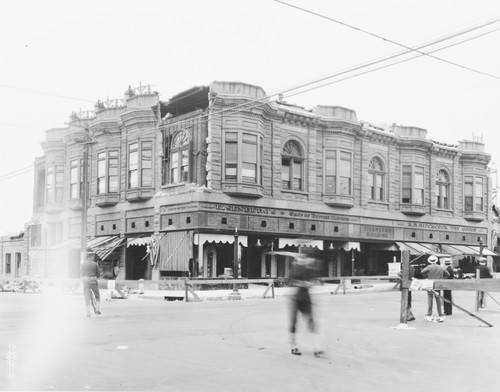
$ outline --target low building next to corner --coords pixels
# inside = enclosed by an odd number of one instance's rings
[[[0,277],[9,278],[22,278],[30,275],[30,271],[28,263],[28,258],[25,234],[26,233],[22,232],[18,234],[10,236],[4,236],[0,237]]]
[[[386,275],[391,264],[401,260],[401,250],[409,250],[413,257],[427,253],[449,254],[465,270],[472,268],[479,253],[489,256],[490,264],[496,259],[498,217],[494,212],[489,168],[490,156],[480,140],[460,141],[455,145],[429,140],[425,128],[395,125],[385,128],[359,121],[354,110],[336,106],[316,106],[310,110],[268,97],[262,87],[236,82],[214,82],[208,86],[197,86],[176,95],[166,102],[159,101],[159,94],[144,86],[126,90],[125,98],[96,103],[95,111],[73,114],[67,127],[47,130],[42,145],[45,154],[35,160],[34,215],[27,227],[26,236],[29,271],[35,276],[51,278],[78,277],[82,233],[87,233],[85,244],[96,252],[104,276],[110,279],[156,279],[179,276],[216,277],[233,268],[236,253],[241,277],[287,277],[292,260],[272,251],[309,252],[322,261],[322,276]],[[10,261],[10,271],[14,270],[15,261]]]

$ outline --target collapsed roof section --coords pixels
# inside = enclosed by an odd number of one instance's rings
[[[172,116],[178,116],[199,109],[206,109],[209,104],[208,96],[209,90],[209,86],[196,86],[175,95],[166,102],[161,102],[161,117],[163,118],[169,114]]]

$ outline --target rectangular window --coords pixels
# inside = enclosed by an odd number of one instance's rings
[[[106,152],[100,152],[97,156],[97,194],[102,194],[106,193]]]
[[[234,132],[229,132],[225,134],[225,181],[237,181],[238,161],[238,134]]]
[[[425,189],[424,184],[424,167],[420,166],[406,165],[402,165],[402,190],[401,188],[402,195],[402,203],[415,204],[424,204],[424,193]]]
[[[381,174],[376,174],[375,177],[375,192],[374,192],[376,196],[374,199],[382,201],[383,199],[384,201],[383,186],[383,175]]]
[[[413,201],[413,204],[424,204],[424,168],[420,166],[416,166],[415,168],[414,179],[415,184],[414,187],[414,195],[415,197]]]
[[[80,185],[79,167],[78,162],[79,164],[79,159],[75,159],[70,161],[70,198],[72,199],[76,199],[80,198],[79,183]]]
[[[51,167],[47,167],[46,182],[46,201],[50,203],[55,201],[54,196],[54,166],[49,166]]]
[[[325,194],[336,194],[336,174],[337,168],[336,155],[337,157],[336,151],[326,151],[325,174]]]
[[[152,170],[152,141],[145,141],[141,143],[141,187],[150,187],[153,185]]]
[[[181,171],[180,175],[182,183],[183,182],[187,182],[189,179],[189,151],[188,149],[185,149],[181,150]]]
[[[137,188],[139,184],[138,179],[138,163],[139,165],[138,156],[139,152],[138,151],[138,142],[129,145],[128,160],[128,188]]]
[[[109,150],[108,153],[108,193],[117,193],[119,189],[119,159],[118,161],[119,154],[118,150]]]
[[[474,200],[475,207],[475,211],[479,212],[483,211],[483,178],[479,177],[475,178]]]
[[[412,166],[410,165],[403,165],[402,170],[402,203],[411,203],[412,201]]]
[[[474,202],[473,203],[474,195],[474,184],[473,179],[475,179],[471,176],[465,176],[464,181],[464,206],[465,212],[473,212],[473,208]]]
[[[339,187],[341,195],[351,195],[351,184],[352,162],[352,154],[345,152],[340,152],[339,173],[340,180]]]
[[[11,255],[10,253],[6,253],[5,256],[5,272],[6,274],[10,274],[11,272]]]
[[[97,170],[97,190],[98,194],[113,193],[118,192],[119,173],[118,160],[118,155],[119,155],[117,150],[110,150],[108,151],[100,152],[98,155]]]
[[[468,176],[464,176],[464,208],[465,212],[484,212],[484,201],[483,197],[484,187],[484,180],[482,177]]]
[[[257,183],[257,136],[248,134],[243,134],[242,147],[242,182]]]
[[[56,165],[55,168],[55,202],[61,202],[63,201],[64,181],[64,166],[62,165]]]
[[[171,172],[171,183],[178,183],[179,181],[179,153],[174,153],[176,154],[172,154],[171,165],[170,164]]]
[[[290,171],[291,173],[290,166],[290,161],[286,159],[282,159],[282,187],[285,189],[291,189],[290,176]]]
[[[352,195],[352,153],[343,151],[328,150],[325,154],[325,193],[328,194],[348,195],[348,196]]]

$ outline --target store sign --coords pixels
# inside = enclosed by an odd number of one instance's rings
[[[486,228],[467,226],[463,226],[440,224],[435,224],[415,222],[407,222],[409,228],[423,229],[444,231],[457,232],[481,233],[488,233]]]
[[[394,237],[394,230],[392,227],[376,226],[361,226],[361,236],[365,238],[388,239],[393,239]]]

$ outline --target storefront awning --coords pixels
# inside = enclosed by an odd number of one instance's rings
[[[115,249],[123,243],[123,239],[118,236],[100,236],[87,240],[87,248],[92,250],[102,260],[109,256],[113,251]],[[76,237],[75,239],[71,239],[59,244],[52,247],[49,249],[63,249],[67,250],[72,249],[81,249],[81,239]]]
[[[456,245],[444,244],[421,243],[403,242],[396,242],[401,251],[408,250],[411,255],[418,255],[425,254],[441,256],[441,255],[462,256],[479,256],[481,247],[477,246]],[[483,247],[483,256],[497,256],[497,254]]]
[[[148,236],[146,237],[128,238],[127,241],[127,247],[134,246],[143,246],[150,245],[152,240],[152,236]]]
[[[202,233],[204,234],[195,234],[194,239],[194,244],[197,245],[207,243],[205,242],[212,243],[230,243],[230,244],[234,243],[234,235],[216,234],[208,234]],[[238,235],[238,242],[241,246],[246,247],[248,246],[247,236]]]
[[[92,248],[96,254],[101,260],[105,260],[117,247],[121,246],[124,240],[123,238],[118,237],[114,237],[110,240],[105,242],[102,242],[97,246],[92,247]]]
[[[314,240],[299,238],[279,238],[279,248],[281,249],[287,246],[306,247],[310,247],[314,248],[315,247],[321,250],[323,250],[323,241],[319,240]]]

